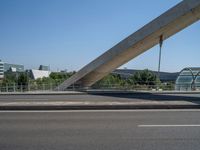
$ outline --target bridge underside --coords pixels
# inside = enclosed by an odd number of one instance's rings
[[[170,9],[166,12],[143,27],[110,49],[106,52],[84,67],[74,75],[70,78],[61,84],[58,88],[61,90],[65,90],[73,84],[77,84],[83,87],[89,87],[102,78],[110,73],[115,69],[126,63],[137,56],[146,51],[154,46],[159,43],[161,35],[164,40],[182,30],[200,19],[200,0],[184,0],[174,7]]]

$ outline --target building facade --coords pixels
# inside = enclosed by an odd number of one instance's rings
[[[23,65],[15,64],[4,63],[4,72],[24,72],[24,66]]]
[[[3,79],[4,77],[4,64],[0,59],[0,79]]]
[[[3,79],[6,75],[11,74],[18,75],[20,73],[24,72],[24,66],[23,65],[15,64],[11,64],[3,62],[0,60],[0,79]]]
[[[48,71],[50,70],[49,66],[41,65],[39,66],[39,70]]]
[[[177,78],[175,86],[175,90],[180,91],[189,91],[200,90],[200,67],[198,68],[199,67],[195,67],[191,68],[185,68],[182,70]]]
[[[45,77],[49,77],[50,73],[49,71],[41,70],[31,69],[29,72],[30,79],[31,78],[35,80],[38,79],[41,79]]]

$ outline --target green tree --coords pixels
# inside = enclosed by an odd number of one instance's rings
[[[155,74],[150,71],[146,69],[146,70],[136,72],[135,74],[128,79],[128,83],[134,85],[156,85],[158,79],[157,78]]]
[[[124,83],[123,78],[122,80],[120,75],[110,74],[108,75],[93,85],[93,87],[99,88],[102,87],[114,87],[112,86],[118,87],[123,85]]]
[[[17,81],[18,85],[23,85],[23,86],[28,84],[29,78],[29,76],[25,73],[21,73],[19,76]]]
[[[50,74],[50,78],[56,81],[56,80],[59,81],[63,81],[69,78],[74,74],[76,73],[74,72],[69,72],[65,73],[64,71],[64,73],[60,72],[53,72]]]
[[[2,86],[4,86],[15,83],[17,82],[17,78],[15,74],[5,74],[5,77],[2,82]]]

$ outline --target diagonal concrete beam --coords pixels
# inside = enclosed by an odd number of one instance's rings
[[[89,87],[102,78],[107,75],[115,69],[126,63],[137,56],[146,51],[154,46],[159,43],[160,36],[162,35],[164,40],[182,30],[200,19],[200,0],[183,0],[182,2],[167,11],[163,14],[152,21],[128,37],[123,40],[103,54],[90,63],[84,67],[74,75],[63,83],[58,87],[60,90],[64,90],[68,87],[73,84],[77,84],[83,87]]]

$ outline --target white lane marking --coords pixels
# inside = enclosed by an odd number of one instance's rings
[[[26,98],[18,98],[12,99],[8,98],[6,99],[0,99],[0,101],[14,101],[12,100],[19,101],[26,101],[24,100],[30,101],[31,100],[36,101],[39,100],[37,101],[46,100],[50,100],[48,99],[44,99],[40,98],[42,99],[38,99]]]
[[[24,99],[22,98],[20,99],[13,99],[16,100],[32,100],[36,101],[45,100],[50,100],[48,99],[37,99],[25,98]]]
[[[200,127],[200,125],[198,124],[189,124],[185,125],[187,124],[183,125],[179,124],[180,125],[176,124],[178,125],[138,125],[138,127],[142,128],[146,128],[159,127]]]
[[[49,112],[56,113],[66,112],[77,113],[81,113],[79,112],[83,113],[86,112],[84,113],[91,112],[97,112],[101,113],[106,112],[112,112],[110,113],[115,112],[200,112],[200,109],[165,109],[167,110],[161,109],[162,110],[157,109],[155,110],[16,110],[18,111],[14,110],[3,110],[1,111],[0,109],[0,113],[7,112],[14,113],[12,112],[17,113],[31,112],[36,113],[41,113],[45,112],[44,113],[48,112],[51,113]]]

